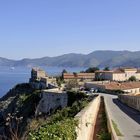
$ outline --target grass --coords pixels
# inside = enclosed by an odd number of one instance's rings
[[[99,110],[97,119],[98,123],[96,121],[97,124],[96,129],[98,130],[98,129],[97,128],[100,127],[99,128],[99,130],[100,131],[97,131],[96,138],[94,139],[101,140],[111,140],[111,135],[108,130],[107,125],[107,118],[105,110],[104,99],[105,98],[101,97],[101,101],[100,108]]]
[[[119,136],[123,136],[123,135],[118,128],[117,124],[112,120],[113,127],[118,137]]]

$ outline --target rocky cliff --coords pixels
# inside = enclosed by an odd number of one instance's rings
[[[33,89],[32,88],[28,83],[23,83],[25,84],[20,84],[16,86],[12,89],[4,96],[0,99],[0,135],[4,135],[2,134],[5,133],[5,137],[11,137],[6,134],[9,134],[10,136],[10,132],[6,132],[9,131],[12,127],[13,133],[16,130],[13,128],[17,127],[17,121],[21,120],[18,123],[18,131],[23,132],[25,130],[29,119],[33,117],[35,113],[36,107],[40,100],[39,93]],[[19,134],[21,135],[25,134],[23,133]],[[22,120],[19,119],[23,118],[22,119]],[[17,132],[18,134],[20,133],[18,132]],[[20,124],[20,128],[19,126]]]

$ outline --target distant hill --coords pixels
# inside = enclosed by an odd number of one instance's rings
[[[0,66],[13,66],[16,62],[16,61],[4,58],[0,57]]]
[[[60,56],[54,57],[47,57],[32,59],[13,60],[8,59],[0,57],[0,66],[14,66],[12,67],[19,66],[53,66],[72,67],[95,67],[95,66],[99,67],[103,67],[107,66],[112,67],[127,66],[136,67],[140,67],[140,51],[133,52],[129,51],[113,51],[107,50],[109,51],[95,51],[91,53],[86,55],[82,54],[78,54],[74,53],[66,54]]]

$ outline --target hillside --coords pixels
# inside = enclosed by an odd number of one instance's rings
[[[97,66],[102,67],[108,66],[110,67],[127,66],[140,67],[140,51],[133,52],[129,51],[113,51],[107,50],[109,51],[95,51],[91,53],[86,55],[82,54],[78,54],[74,53],[66,54],[60,56],[54,57],[47,57],[32,59],[13,60],[11,60],[4,58],[0,58],[0,66],[15,66],[13,67],[20,66],[29,66],[27,65],[34,66],[49,66],[74,67],[93,67]]]

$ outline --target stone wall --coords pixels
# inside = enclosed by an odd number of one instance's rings
[[[132,94],[130,93],[140,93],[140,88],[135,88],[131,89],[123,90],[124,92]]]
[[[125,73],[113,73],[113,79],[111,80],[118,81],[125,81],[126,80]]]
[[[75,116],[75,120],[76,118],[79,122],[79,124],[76,131],[77,131],[77,136],[78,134],[77,140],[91,140],[93,139],[93,135],[96,121],[97,115],[99,110],[100,102],[100,97],[96,97],[90,104]]]
[[[140,96],[136,96],[126,95],[119,95],[118,97],[120,101],[135,109],[139,111],[140,111]]]
[[[85,88],[90,89],[92,88],[97,89],[101,91],[105,91],[105,84],[107,84],[111,82],[109,81],[96,81],[94,82],[87,82],[84,84]]]
[[[36,114],[37,115],[41,113],[47,113],[45,114],[49,113],[54,110],[60,107],[63,108],[67,106],[68,98],[67,93],[60,91],[57,89],[53,90],[55,89],[51,90],[44,90],[41,95],[41,99],[38,106],[37,105]]]
[[[107,120],[107,125],[109,132],[111,135],[111,140],[122,140],[122,139],[119,135],[118,137],[113,126],[112,121],[111,114],[109,114],[108,108],[106,102],[105,103],[105,109]]]

